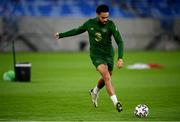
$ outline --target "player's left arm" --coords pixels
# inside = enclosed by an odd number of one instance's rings
[[[112,21],[112,26],[111,27],[113,36],[117,44],[118,48],[118,55],[117,66],[118,68],[122,68],[123,66],[123,56],[124,44],[121,36],[119,31],[113,22]]]

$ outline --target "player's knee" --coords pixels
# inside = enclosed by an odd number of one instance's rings
[[[103,76],[103,78],[105,82],[109,82],[111,79],[110,75],[107,74]]]

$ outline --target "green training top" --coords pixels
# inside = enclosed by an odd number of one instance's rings
[[[102,56],[104,57],[109,56],[107,57],[112,56],[112,57],[114,56],[114,52],[112,44],[112,38],[111,40],[112,34],[118,46],[118,58],[123,58],[123,42],[120,34],[118,30],[113,21],[109,20],[105,23],[107,24],[101,24],[98,20],[97,18],[92,18],[94,19],[90,19],[87,21],[81,26],[75,29],[73,29],[69,31],[63,33],[59,33],[60,38],[72,36],[83,33],[83,32],[88,31],[89,36],[90,48],[90,56]]]

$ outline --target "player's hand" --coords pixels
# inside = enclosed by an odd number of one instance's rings
[[[60,39],[59,34],[60,33],[55,33],[54,36],[56,39]]]
[[[124,67],[123,66],[123,59],[118,59],[117,63],[117,67],[120,68]]]

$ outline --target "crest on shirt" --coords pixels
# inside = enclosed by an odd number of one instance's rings
[[[102,28],[102,32],[104,32],[104,33],[108,31],[106,30],[108,29]]]
[[[90,30],[94,30],[93,26],[92,28],[91,26]]]

